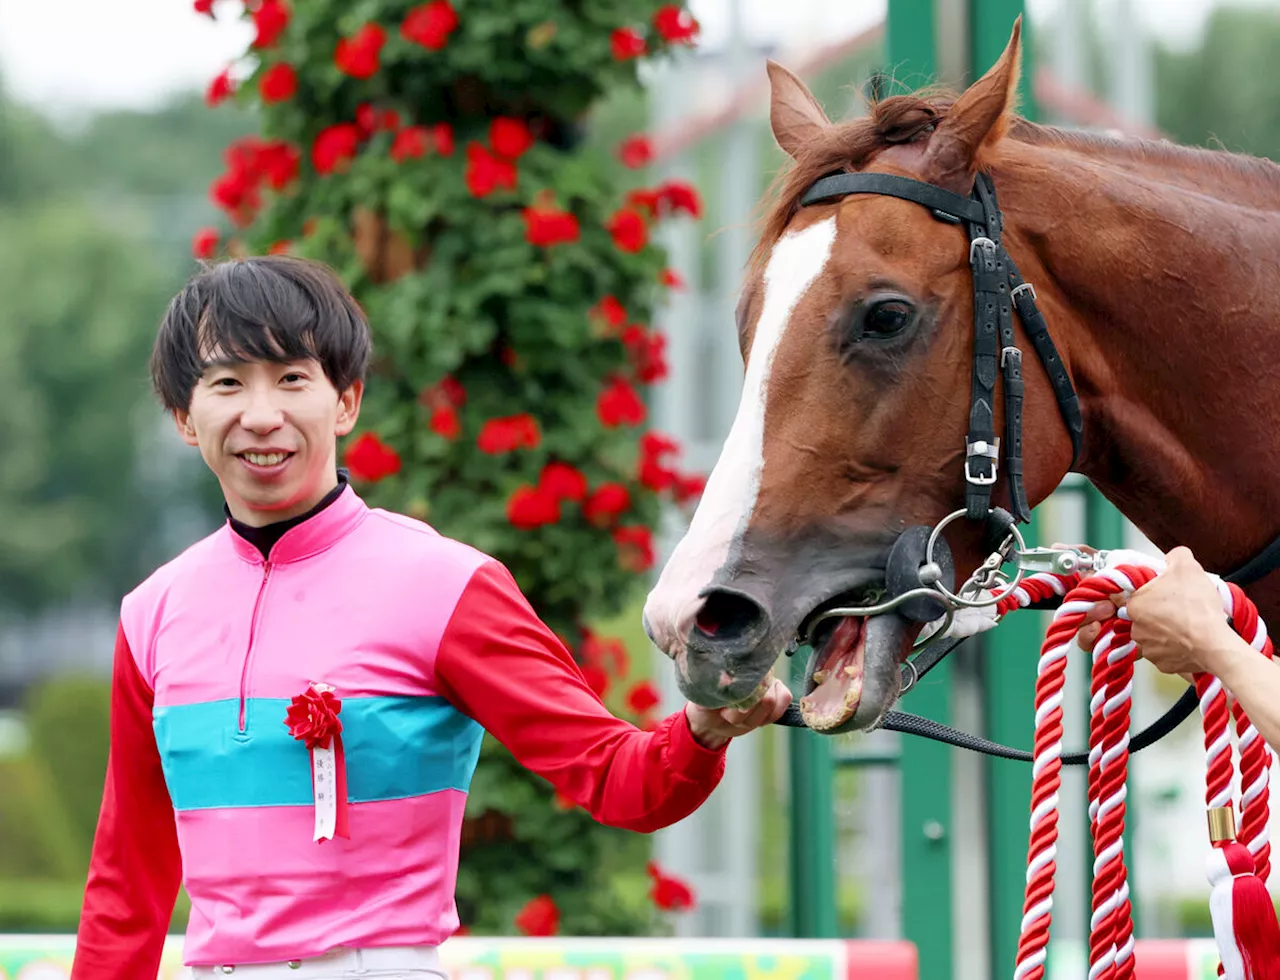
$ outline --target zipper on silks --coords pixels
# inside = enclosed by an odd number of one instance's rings
[[[243,735],[246,731],[246,710],[248,681],[250,664],[262,600],[270,576],[271,566],[270,560],[263,563],[263,573],[255,602],[251,619],[249,634],[240,683],[240,696],[238,730]]]

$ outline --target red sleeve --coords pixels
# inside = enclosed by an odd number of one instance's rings
[[[456,608],[442,640],[434,668],[439,692],[503,743],[521,764],[550,781],[560,792],[583,807],[600,823],[646,833],[665,827],[687,816],[706,800],[723,775],[726,749],[708,750],[694,740],[683,710],[672,714],[649,733],[611,714],[589,685],[566,648],[534,612],[505,566],[492,560],[475,571]]]
[[[181,863],[173,808],[166,786],[152,724],[153,692],[140,674],[122,628],[117,633],[113,673],[110,720],[110,747],[104,793],[91,857],[72,970],[71,980],[134,980],[158,975],[164,942],[181,882]]]

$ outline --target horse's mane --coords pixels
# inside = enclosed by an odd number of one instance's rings
[[[925,139],[946,116],[958,96],[948,89],[932,88],[910,94],[869,101],[867,115],[829,126],[803,147],[790,167],[779,173],[766,200],[772,200],[750,266],[756,270],[799,209],[802,196],[814,181],[832,172],[861,169],[873,154],[890,146]],[[1006,136],[1025,144],[1058,146],[1090,155],[1179,168],[1191,167],[1228,180],[1246,179],[1256,184],[1266,182],[1280,191],[1280,166],[1267,159],[1156,140],[1063,129],[1034,123],[1015,115]]]

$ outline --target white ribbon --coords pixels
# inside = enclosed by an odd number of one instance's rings
[[[329,840],[333,838],[336,828],[337,806],[337,783],[335,741],[331,740],[329,748],[315,747],[311,751],[315,806],[314,841]]]

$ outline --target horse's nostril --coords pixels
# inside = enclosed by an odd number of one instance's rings
[[[696,627],[704,636],[720,641],[732,641],[756,630],[766,619],[766,613],[759,604],[741,594],[723,591],[714,591],[708,594],[696,617]]]

